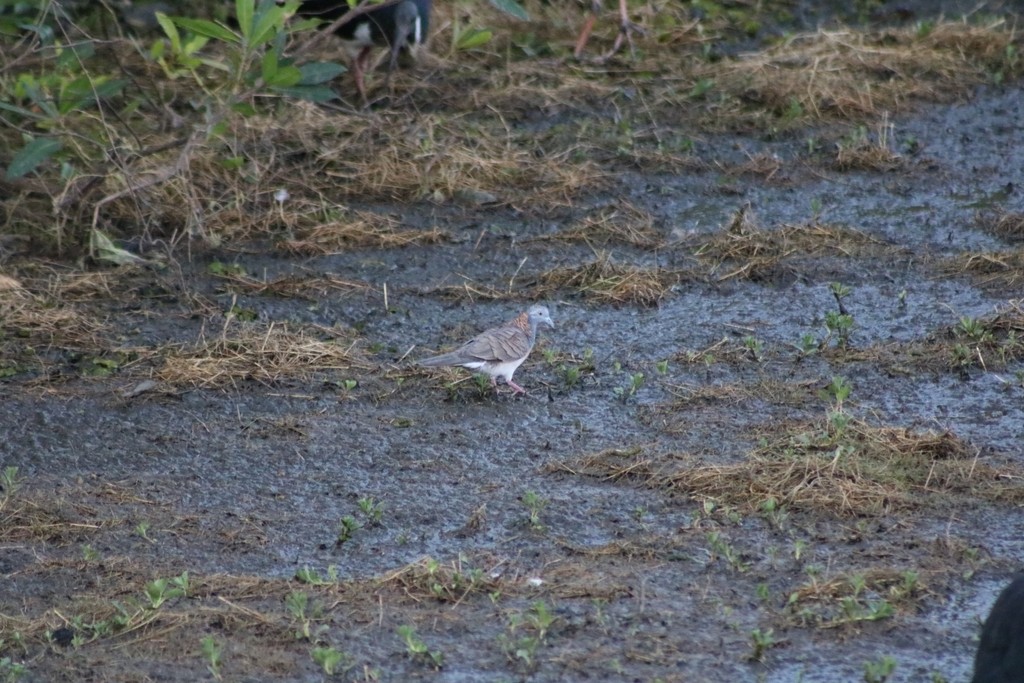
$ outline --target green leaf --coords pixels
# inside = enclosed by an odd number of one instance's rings
[[[246,40],[250,39],[253,32],[253,18],[254,14],[255,0],[236,0],[236,17],[241,33]]]
[[[64,114],[78,108],[83,108],[98,100],[116,95],[121,91],[126,83],[123,79],[108,80],[104,77],[100,77],[94,80],[88,76],[84,75],[69,82],[64,83],[59,94],[59,111]]]
[[[179,26],[196,34],[230,43],[241,44],[241,37],[226,27],[211,21],[184,17],[177,17],[172,21]]]
[[[283,27],[284,19],[284,12],[282,7],[272,6],[261,12],[256,22],[256,25],[250,38],[249,45],[254,46],[262,45],[270,40],[277,32],[279,27]]]
[[[93,229],[90,234],[90,246],[97,259],[111,262],[120,265],[143,264],[148,263],[145,259],[123,249],[115,245],[112,240],[99,230]]]
[[[184,58],[189,56],[194,55],[206,45],[210,39],[209,37],[197,34],[189,35],[182,47],[182,51],[179,55],[179,59],[184,60]]]
[[[288,24],[288,33],[299,33],[311,30],[319,26],[326,25],[323,20],[316,18],[309,19],[303,19],[296,21],[290,21]]]
[[[301,76],[300,85],[316,85],[329,82],[341,74],[348,70],[343,64],[332,62],[313,62],[302,65],[299,69]]]
[[[28,97],[37,106],[49,117],[54,119],[59,118],[60,114],[48,95],[42,91],[34,81],[20,78],[19,83],[20,87]]]
[[[230,106],[232,110],[246,117],[255,115],[257,112],[256,108],[248,102],[238,102]]]
[[[278,58],[276,53],[272,50],[268,50],[263,56],[261,68],[261,76],[266,83],[270,84],[278,71]]]
[[[14,180],[22,177],[34,170],[37,166],[47,160],[62,148],[62,143],[57,138],[34,138],[20,150],[13,158],[5,174],[6,180]]]
[[[280,66],[271,78],[264,79],[268,86],[275,88],[285,88],[294,86],[300,83],[302,76],[301,72],[297,67],[291,66]]]
[[[524,21],[529,21],[529,16],[524,7],[514,0],[490,0],[490,3],[496,8],[517,19]]]
[[[171,42],[172,53],[181,53],[181,41],[179,32],[170,17],[161,12],[156,12],[156,18],[158,22]]]
[[[491,30],[481,29],[472,29],[465,32],[460,36],[456,47],[462,50],[466,50],[481,46],[491,40],[492,34]]]

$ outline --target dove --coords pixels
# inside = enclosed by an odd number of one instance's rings
[[[550,328],[555,328],[547,306],[534,305],[514,319],[500,326],[485,330],[456,350],[418,361],[420,365],[429,367],[446,366],[460,366],[490,375],[492,386],[496,386],[499,377],[516,393],[526,393],[525,389],[514,382],[512,378],[515,371],[526,359],[534,347],[538,328],[542,324]]]

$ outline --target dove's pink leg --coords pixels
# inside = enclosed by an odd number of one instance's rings
[[[510,379],[506,380],[506,382],[513,390],[514,394],[520,393],[527,394],[526,390]]]

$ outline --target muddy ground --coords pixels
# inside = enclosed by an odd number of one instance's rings
[[[967,681],[981,621],[1002,585],[1024,562],[1024,383],[1022,90],[1014,78],[916,100],[864,124],[828,116],[769,132],[753,120],[725,131],[674,117],[648,100],[663,81],[629,72],[628,55],[601,68],[616,75],[605,94],[579,103],[547,86],[534,91],[539,107],[498,104],[466,125],[499,119],[510,139],[583,150],[558,161],[579,171],[574,186],[545,166],[513,188],[478,178],[461,191],[355,193],[325,147],[317,164],[269,174],[244,220],[267,228],[229,239],[153,235],[120,243],[149,262],[122,267],[14,252],[5,255],[1,363],[0,464],[8,468],[0,500],[0,674],[8,681],[407,681]],[[418,369],[413,362],[511,317],[535,300],[549,304],[556,322],[515,377],[529,394],[496,393],[463,370]],[[405,73],[396,86],[406,97],[351,116],[413,127],[456,102],[430,95],[449,74],[434,69],[425,84]],[[321,248],[303,225],[363,226]],[[561,64],[545,61],[544,78],[556,78]],[[284,203],[269,199],[279,186],[290,190]],[[314,188],[316,168],[332,177]]]

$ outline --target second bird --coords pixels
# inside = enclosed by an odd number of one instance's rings
[[[361,98],[365,103],[366,97],[364,74],[368,67],[374,46],[389,48],[388,78],[396,67],[399,53],[405,50],[411,53],[427,39],[431,9],[431,0],[385,0],[378,5],[354,17],[337,28],[334,33],[345,43],[352,56],[352,71],[356,86]],[[346,0],[303,0],[298,11],[299,16],[322,19],[328,25],[351,10]]]
[[[538,328],[541,324],[553,329],[554,324],[547,307],[537,304],[507,323],[484,331],[454,351],[419,361],[420,365],[431,367],[438,366],[460,366],[490,375],[492,387],[497,385],[497,379],[501,379],[513,389],[513,393],[526,393],[524,389],[512,380],[514,372],[526,359],[535,345]]]

